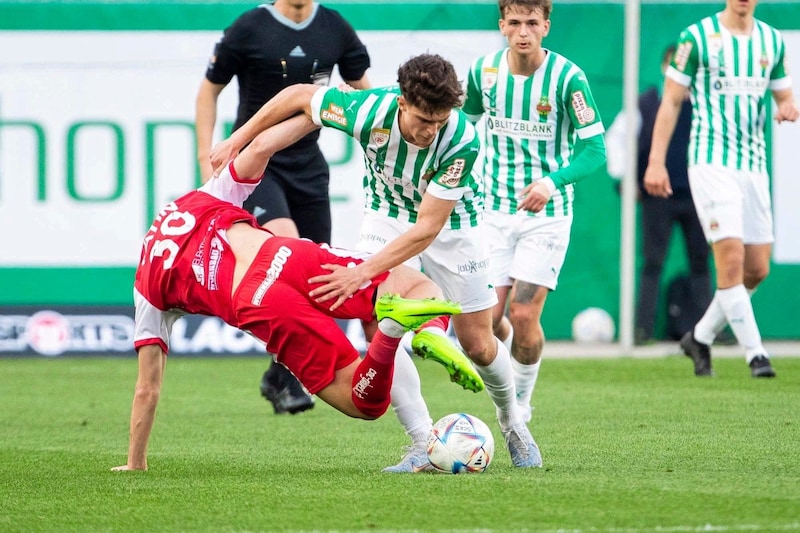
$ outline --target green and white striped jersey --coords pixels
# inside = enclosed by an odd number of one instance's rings
[[[477,165],[473,172],[483,175],[485,208],[511,214],[517,213],[521,191],[534,181],[548,176],[569,165],[574,153],[576,138],[586,139],[604,132],[603,125],[584,73],[579,67],[559,54],[548,50],[545,61],[531,76],[516,76],[509,73],[508,48],[477,59],[471,66],[467,81],[467,94],[463,110],[472,121],[476,122],[482,114],[486,114],[485,134],[483,139],[484,161],[482,167]],[[571,216],[574,191],[572,182],[557,189],[544,209],[538,213],[527,212],[531,216]]]
[[[412,223],[416,221],[423,194],[427,191],[438,198],[457,201],[449,220],[449,228],[456,229],[477,225],[482,209],[479,187],[470,173],[479,153],[480,144],[474,127],[460,110],[453,110],[447,123],[442,127],[433,143],[428,148],[421,148],[405,141],[399,129],[399,109],[397,98],[400,94],[399,88],[392,87],[348,92],[343,92],[335,88],[322,88],[313,95],[311,107],[313,120],[318,124],[338,129],[354,137],[363,148],[366,171],[364,182],[367,208],[393,218]]]
[[[669,78],[684,86],[689,87],[693,106],[692,130],[689,151],[689,164],[710,164],[763,173],[767,173],[766,142],[764,129],[767,118],[768,90],[778,90],[791,87],[791,80],[784,65],[785,51],[784,42],[779,32],[770,26],[756,19],[750,36],[734,36],[720,22],[720,13],[687,27],[680,35],[676,52],[666,74]]]

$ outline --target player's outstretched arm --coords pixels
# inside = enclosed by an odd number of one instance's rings
[[[310,292],[310,296],[320,303],[327,302],[332,303],[329,309],[333,310],[338,307],[360,287],[375,276],[399,265],[426,249],[442,229],[455,205],[455,201],[440,199],[426,192],[421,203],[416,223],[406,232],[390,242],[382,249],[364,262],[353,268],[339,268],[335,265],[322,265],[331,270],[331,274],[313,277],[308,281],[312,284],[321,283],[321,285]]]
[[[259,134],[242,152],[234,157],[234,168],[239,179],[257,181],[261,179],[269,160],[273,154],[295,143],[309,133],[319,128],[306,115],[298,115],[272,127]],[[226,164],[222,164],[219,168],[215,168],[214,175],[218,175]],[[222,144],[217,146],[222,150],[226,149]]]
[[[240,150],[262,132],[275,125],[298,114],[304,114],[310,118],[311,114],[311,101],[313,94],[321,87],[311,84],[296,84],[285,88],[260,108],[253,117],[231,134],[229,138],[215,146],[210,155],[211,163],[216,172],[236,156]]]
[[[147,470],[147,447],[155,416],[156,408],[159,400],[166,360],[166,355],[158,344],[141,346],[138,351],[138,374],[131,412],[128,460],[126,464],[111,469],[115,471],[134,470]]]

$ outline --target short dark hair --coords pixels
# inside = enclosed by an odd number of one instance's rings
[[[536,10],[540,10],[545,20],[548,20],[552,11],[552,0],[499,0],[500,17],[503,19],[507,11],[511,6],[516,6],[526,8],[531,12]]]
[[[462,84],[458,79],[453,65],[441,56],[433,54],[421,54],[410,59],[401,65],[398,70],[398,81],[402,95],[410,105],[417,107],[427,112],[438,112],[462,106],[463,94]]]

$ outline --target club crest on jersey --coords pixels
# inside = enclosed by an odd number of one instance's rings
[[[691,42],[686,41],[679,44],[675,53],[674,59],[675,65],[678,70],[682,72],[685,70],[690,54],[692,50],[693,46]]]
[[[442,175],[440,180],[440,184],[449,187],[454,187],[459,184],[463,175],[466,162],[464,158],[457,158],[452,163]]]
[[[596,116],[595,111],[587,103],[583,92],[579,90],[572,94],[572,101],[571,103],[577,119],[581,125],[587,124],[593,122]]]
[[[390,133],[390,129],[376,128],[371,130],[370,137],[370,141],[374,144],[379,148],[383,147],[388,141]]]
[[[536,110],[541,117],[546,117],[551,112],[552,108],[546,95],[543,95],[539,100],[536,107]]]
[[[483,89],[489,89],[495,86],[497,79],[498,69],[494,67],[483,67],[482,72],[481,85]]]
[[[762,69],[762,70],[767,68],[769,64],[769,61],[766,55],[767,54],[762,53],[761,58],[760,56],[759,64]]]
[[[322,110],[320,115],[322,120],[332,122],[340,125],[346,127],[348,123],[347,119],[344,115],[344,110],[341,106],[331,103],[327,109]]]

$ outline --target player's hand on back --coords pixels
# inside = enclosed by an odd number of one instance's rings
[[[323,284],[309,292],[309,296],[314,299],[319,303],[327,302],[334,300],[329,309],[332,311],[339,307],[363,285],[369,281],[369,279],[365,279],[357,268],[349,268],[341,265],[333,264],[325,264],[321,267],[332,272],[329,274],[325,274],[313,277],[308,280],[310,284]]]

